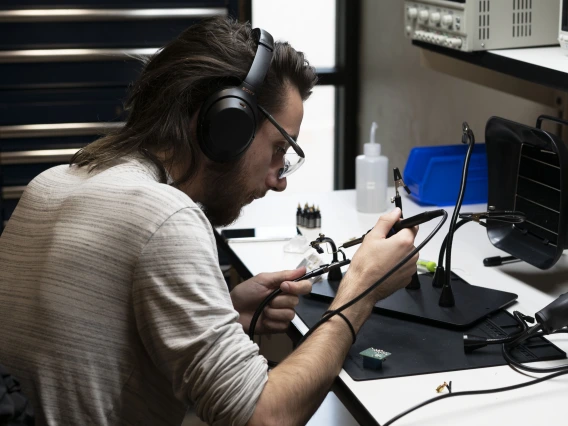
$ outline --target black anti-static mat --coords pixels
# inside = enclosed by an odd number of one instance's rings
[[[433,273],[418,274],[421,285],[419,289],[412,290],[402,289],[376,304],[379,311],[398,315],[422,322],[428,322],[450,328],[467,329],[489,314],[498,311],[518,299],[516,294],[488,288],[471,285],[452,272],[451,283],[455,300],[455,307],[440,307],[438,303],[442,289],[432,286]],[[325,279],[313,285],[312,294],[332,299],[336,293],[338,282],[330,282]]]
[[[463,330],[452,330],[396,318],[374,312],[358,333],[357,340],[351,349],[344,364],[344,368],[355,381],[396,377],[494,366],[506,364],[501,352],[501,345],[492,345],[477,350],[470,354],[466,354],[463,349]],[[542,337],[536,337],[512,352],[513,357],[519,361],[524,362],[565,358],[567,354]],[[471,334],[490,337],[503,337],[519,330],[513,315],[505,311],[498,311],[467,331]],[[310,327],[316,323],[328,307],[329,303],[307,296],[301,298],[296,310],[301,319]],[[370,347],[384,350],[393,354],[385,361],[381,370],[363,369],[362,358],[358,353]]]

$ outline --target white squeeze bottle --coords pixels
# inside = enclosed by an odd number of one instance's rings
[[[378,126],[376,122],[373,122],[371,127],[369,143],[364,144],[364,155],[360,155],[356,157],[356,207],[359,212],[368,213],[379,213],[387,210],[388,158],[380,155],[381,151],[381,145],[375,142],[375,134]]]

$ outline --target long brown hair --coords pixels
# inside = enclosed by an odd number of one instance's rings
[[[237,83],[244,79],[252,63],[257,47],[250,24],[243,24],[227,18],[212,18],[203,20],[187,29],[149,60],[138,79],[132,86],[125,108],[129,114],[125,125],[90,144],[79,151],[71,158],[71,163],[80,167],[87,166],[91,171],[109,164],[119,158],[137,153],[144,155],[158,166],[162,182],[166,182],[166,170],[175,165],[183,165],[186,171],[174,184],[180,184],[192,178],[197,171],[201,155],[199,146],[190,127],[190,121],[208,95],[225,86]],[[297,51],[285,42],[276,42],[270,68],[258,93],[258,103],[274,114],[283,108],[288,83],[297,88],[303,100],[307,99],[317,81],[315,69],[309,65],[302,52]],[[158,153],[166,156],[165,160],[158,159]]]

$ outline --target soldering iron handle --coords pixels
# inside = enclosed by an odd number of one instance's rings
[[[442,209],[437,210],[427,211],[411,217],[406,219],[401,220],[397,222],[393,225],[392,233],[396,233],[402,229],[417,226],[430,220],[443,215],[445,211]]]
[[[296,282],[301,281],[307,279],[313,278],[328,272],[332,269],[336,269],[349,264],[351,260],[347,259],[340,261],[336,262],[329,265],[325,265],[308,272],[304,275],[292,281]]]
[[[352,240],[342,244],[343,249],[344,248],[348,248],[359,244],[363,242],[364,237],[359,237],[359,238]]]
[[[445,212],[442,208],[438,210],[427,211],[411,217],[406,219],[400,220],[396,222],[387,235],[387,238],[395,234],[402,229],[406,228],[410,228],[421,224],[429,221],[437,217],[443,216]],[[356,239],[347,242],[342,244],[341,248],[348,248],[356,245],[362,243],[366,234],[372,230],[370,230],[364,235]]]

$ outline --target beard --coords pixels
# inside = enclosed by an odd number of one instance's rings
[[[203,173],[204,179],[203,181],[208,183],[199,202],[201,208],[213,226],[226,226],[237,220],[243,207],[248,204],[254,195],[247,189],[246,180],[246,173],[244,173],[244,157],[242,157],[234,163],[226,164],[212,164],[205,168]]]

